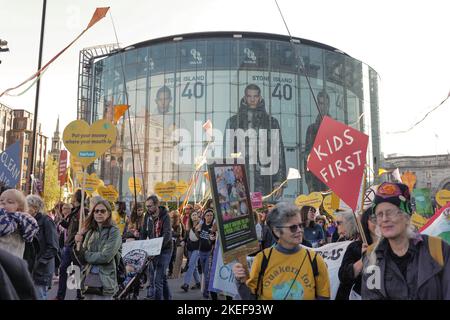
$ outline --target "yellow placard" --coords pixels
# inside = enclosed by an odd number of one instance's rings
[[[142,181],[141,179],[137,177],[136,180],[136,184],[135,181],[132,176],[128,179],[128,183],[129,189],[133,195],[135,187],[136,189],[137,194],[141,194],[142,188]]]
[[[166,183],[160,182],[159,182],[155,184],[154,189],[155,193],[165,201],[170,200],[174,195],[176,190],[177,184],[175,181],[170,181]]]
[[[118,198],[118,194],[119,196],[117,189],[112,185],[108,185],[107,187],[103,186],[98,187],[97,191],[100,196],[106,200],[110,202],[116,202]]]
[[[428,219],[419,214],[415,213],[411,216],[411,222],[418,230],[424,226],[427,223]]]
[[[186,193],[189,186],[187,182],[183,180],[180,180],[176,185],[176,187],[175,196],[180,197],[184,195]]]
[[[443,189],[436,193],[435,199],[436,197],[436,202],[442,207],[446,205],[449,201],[450,203],[450,190]]]
[[[85,167],[86,167],[98,158],[116,142],[116,128],[108,121],[103,119],[97,121],[90,126],[85,120],[75,120],[68,124],[64,130],[63,135],[63,141],[65,146],[76,159]]]
[[[331,215],[333,215],[335,210],[332,206],[332,195],[330,194],[325,197],[323,201],[323,207],[326,212]]]
[[[83,170],[82,165],[71,153],[70,155],[70,164],[73,169],[74,172],[76,173],[81,172],[82,174]]]
[[[90,197],[97,189],[97,188],[101,186],[102,182],[98,177],[96,173],[89,174],[91,175],[86,174],[85,185],[85,191]],[[76,177],[77,177],[78,182],[79,182],[81,186],[83,182],[83,173],[77,173]]]
[[[323,197],[321,193],[319,192],[313,192],[308,195],[300,195],[300,196],[296,198],[295,203],[298,207],[306,206],[310,206],[315,208],[318,209],[322,203],[323,201]]]

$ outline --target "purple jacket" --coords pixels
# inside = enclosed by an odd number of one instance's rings
[[[408,251],[412,256],[407,266],[407,279],[405,280],[402,274],[388,252],[389,246],[388,241],[384,238],[375,251],[377,259],[376,265],[379,267],[380,283],[380,288],[373,288],[377,272],[372,271],[368,273],[366,269],[368,265],[368,256],[364,260],[364,271],[362,279],[361,297],[366,300],[450,300],[450,245],[442,240],[442,245],[444,261],[444,267],[440,266],[431,255],[429,251],[428,236],[417,234],[415,238],[410,240],[410,245]]]

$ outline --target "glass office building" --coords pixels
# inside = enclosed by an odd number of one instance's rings
[[[94,164],[93,168],[107,184],[115,184],[123,200],[131,195],[128,182],[133,173],[132,146],[134,153],[135,176],[143,180],[145,193],[152,193],[157,182],[190,180],[203,155],[210,159],[236,158],[246,163],[250,190],[267,194],[286,179],[289,168],[299,169],[302,178],[288,181],[279,199],[292,200],[299,195],[322,189],[321,183],[306,170],[306,159],[311,149],[320,119],[318,110],[369,135],[368,165],[377,173],[380,154],[378,107],[378,75],[372,68],[337,49],[314,41],[270,34],[227,32],[181,35],[142,42],[94,60],[88,77],[80,82],[80,95],[86,96],[85,103],[78,106],[78,116],[90,122],[103,118],[113,119],[116,106],[122,104],[130,105],[130,119],[127,114],[117,122],[118,136],[115,146]],[[191,200],[198,200],[203,197],[208,181],[206,175],[200,174]],[[207,172],[204,164],[199,171]],[[369,172],[369,179],[373,179],[373,173]]]

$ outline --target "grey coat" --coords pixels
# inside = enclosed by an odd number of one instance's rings
[[[444,267],[440,266],[431,255],[429,251],[428,236],[417,234],[415,238],[410,240],[410,245],[408,251],[413,256],[407,266],[407,279],[405,280],[402,274],[388,252],[389,246],[388,241],[384,238],[375,251],[377,259],[376,265],[380,268],[379,273],[381,277],[380,282],[381,288],[372,288],[373,280],[375,276],[374,272],[367,273],[366,268],[369,264],[368,257],[364,258],[364,271],[362,279],[362,286],[361,295],[363,300],[450,300],[450,246],[444,240],[442,243],[444,262]]]

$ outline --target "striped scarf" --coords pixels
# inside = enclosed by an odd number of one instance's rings
[[[18,231],[26,242],[31,242],[33,238],[37,233],[39,231],[39,227],[37,222],[31,215],[17,212],[13,213],[6,212],[3,208],[0,208],[0,237],[6,236],[15,232]]]

